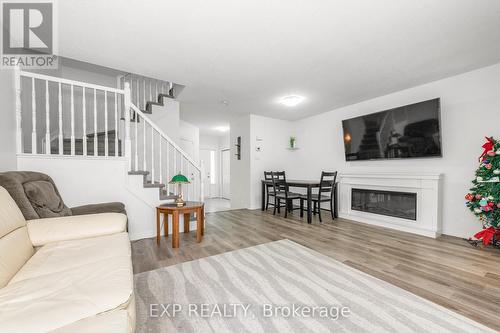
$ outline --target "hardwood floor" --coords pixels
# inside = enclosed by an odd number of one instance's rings
[[[297,211],[287,219],[257,210],[234,210],[207,214],[205,235],[201,244],[196,243],[195,232],[180,235],[180,248],[172,250],[170,238],[163,238],[159,247],[154,238],[132,242],[133,267],[135,273],[142,272],[191,260],[281,239],[289,239],[331,257],[344,263],[450,309],[496,330],[500,330],[500,317],[498,313],[500,306],[500,250],[472,248],[467,242],[455,237],[443,236],[438,240],[384,228],[371,226],[338,219],[332,222],[327,212],[323,213],[323,221],[321,225],[316,217],[311,225],[299,218]]]

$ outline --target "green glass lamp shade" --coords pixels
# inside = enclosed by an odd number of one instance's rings
[[[187,177],[179,173],[173,177],[169,183],[171,184],[182,183],[190,183]]]

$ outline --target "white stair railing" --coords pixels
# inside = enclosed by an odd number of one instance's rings
[[[118,105],[123,104],[124,90],[24,71],[16,71],[16,102],[17,150],[18,154],[47,155],[53,154],[74,156],[78,155],[107,156],[119,156],[120,136],[118,125],[119,121]],[[109,136],[110,131],[115,131],[113,141]],[[93,145],[89,147],[88,142],[93,140]],[[32,136],[26,136],[29,131]],[[110,149],[110,143],[114,149]]]
[[[130,171],[149,171],[149,181],[153,184],[164,184],[167,193],[176,190],[167,183],[177,173],[182,173],[189,177],[193,185],[184,187],[184,197],[190,200],[203,200],[203,187],[201,167],[132,102],[133,93],[127,80],[123,82],[124,89],[120,89],[17,70],[15,71],[16,113],[16,146],[18,155],[53,155],[85,158],[89,157],[109,159],[120,157],[127,157]],[[149,84],[149,93],[158,96],[165,91],[169,93],[173,87],[165,82],[158,81],[158,85]]]

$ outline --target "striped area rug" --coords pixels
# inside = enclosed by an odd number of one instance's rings
[[[319,253],[288,240],[281,240],[134,275],[137,300],[137,332],[348,332],[468,332],[494,332],[486,327],[397,287],[352,268]]]

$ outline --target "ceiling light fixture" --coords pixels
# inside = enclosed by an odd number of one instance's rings
[[[289,107],[293,107],[299,104],[305,100],[305,97],[298,95],[289,95],[281,98],[279,102],[280,103],[284,105]]]

